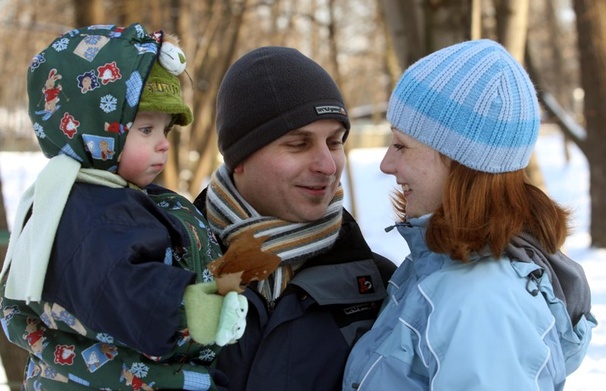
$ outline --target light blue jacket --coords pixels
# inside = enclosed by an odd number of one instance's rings
[[[411,253],[392,276],[385,305],[373,327],[355,345],[349,357],[345,371],[343,391],[362,390],[467,390],[562,390],[566,377],[579,366],[585,355],[591,336],[591,328],[597,324],[591,315],[585,316],[573,327],[563,302],[556,298],[546,273],[537,283],[526,276],[539,267],[532,263],[515,261],[508,258],[495,259],[488,255],[476,255],[466,264],[452,260],[446,255],[433,253],[426,247],[425,234],[428,215],[397,226],[399,231],[409,244]],[[531,295],[533,289],[539,289],[542,294]]]

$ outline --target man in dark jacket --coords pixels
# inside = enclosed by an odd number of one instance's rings
[[[261,250],[277,254],[281,259],[280,267],[267,279],[250,285],[244,293],[249,301],[246,331],[240,342],[224,349],[217,359],[217,369],[228,375],[233,390],[340,390],[345,362],[353,343],[372,326],[385,295],[385,286],[395,267],[393,263],[371,251],[354,219],[343,207],[343,190],[339,181],[345,164],[344,144],[351,126],[341,93],[330,75],[316,63],[296,50],[282,47],[262,47],[246,54],[232,65],[221,84],[217,102],[217,127],[219,147],[225,163],[213,174],[209,186],[195,199],[195,205],[202,210],[225,249],[240,234],[252,230],[256,237],[267,237]]]

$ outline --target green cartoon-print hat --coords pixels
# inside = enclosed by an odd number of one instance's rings
[[[192,121],[192,115],[188,106],[182,101],[179,75],[185,68],[185,59],[182,51],[170,42],[163,43],[163,32],[148,34],[141,24],[133,24],[125,28],[112,25],[94,25],[73,30],[57,38],[45,49],[33,58],[28,71],[29,114],[41,149],[49,159],[63,153],[80,162],[83,168],[94,168],[114,172],[128,132],[138,110],[160,111],[175,115],[175,124],[186,125]]]

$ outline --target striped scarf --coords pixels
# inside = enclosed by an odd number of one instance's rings
[[[270,302],[278,298],[297,269],[308,259],[330,248],[336,240],[341,226],[343,201],[343,190],[340,185],[323,218],[312,222],[295,223],[268,216],[262,216],[238,193],[225,165],[223,165],[212,175],[207,192],[206,206],[209,223],[212,229],[227,246],[240,234],[247,230],[254,230],[255,237],[269,236],[262,246],[260,250],[278,255],[283,260],[279,268],[266,280],[259,282],[257,288]]]

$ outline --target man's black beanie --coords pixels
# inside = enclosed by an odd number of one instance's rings
[[[221,84],[217,98],[217,119],[216,124],[218,135],[219,150],[222,154],[226,165],[230,171],[241,162],[256,151],[289,132],[321,119],[334,119],[342,122],[346,130],[345,139],[350,128],[350,123],[345,107],[343,98],[334,80],[321,66],[295,49],[284,47],[268,46],[256,49],[248,53],[235,62],[228,70]]]

